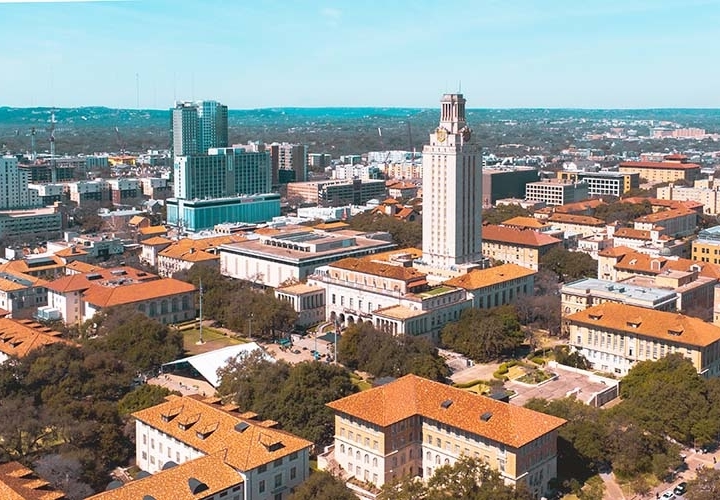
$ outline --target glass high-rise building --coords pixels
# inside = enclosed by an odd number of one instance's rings
[[[181,156],[207,153],[209,148],[228,147],[228,107],[216,101],[206,101],[188,102],[175,102],[175,107],[171,110],[172,116],[172,125],[173,153],[174,157]]]
[[[222,198],[231,196],[260,194],[271,192],[271,172],[269,151],[254,152],[241,148],[210,148],[206,154],[191,155],[176,157],[174,163],[174,194],[176,198],[188,200]]]

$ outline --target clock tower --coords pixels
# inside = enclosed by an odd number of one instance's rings
[[[480,148],[472,142],[472,132],[465,120],[465,99],[462,94],[444,94],[441,100],[441,115],[439,125],[430,135],[430,141],[423,149],[423,213],[423,263],[432,267],[461,271],[463,267],[475,267],[482,259],[481,245],[482,163]]]

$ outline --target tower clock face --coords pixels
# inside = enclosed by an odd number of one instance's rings
[[[447,137],[447,130],[441,127],[436,130],[436,136],[438,141],[442,143],[443,141],[444,143]]]

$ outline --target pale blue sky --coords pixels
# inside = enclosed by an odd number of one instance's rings
[[[436,107],[441,93],[457,90],[459,81],[471,107],[584,107],[589,108],[720,107],[720,0],[354,0],[338,1],[288,0],[144,0],[77,2],[39,2],[0,0],[0,106],[82,106],[136,107],[136,73],[139,81],[139,105],[144,108],[169,108],[176,99],[216,99],[235,109],[291,106],[369,106]]]

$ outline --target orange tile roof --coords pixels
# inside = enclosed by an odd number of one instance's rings
[[[49,284],[46,280],[27,274],[12,269],[12,263],[7,263],[0,266],[0,274],[0,290],[7,292],[26,289],[30,287],[45,287]],[[23,284],[23,282],[28,282],[31,284],[27,285]]]
[[[419,271],[412,267],[407,267],[369,260],[362,258],[351,258],[339,260],[328,265],[333,268],[359,272],[381,277],[384,277],[409,282],[425,278],[426,274]]]
[[[167,238],[159,236],[155,236],[142,241],[142,245],[153,246],[168,245],[174,242]]]
[[[489,268],[472,270],[467,273],[453,278],[444,282],[444,285],[460,287],[469,290],[475,290],[496,284],[507,282],[512,280],[526,277],[537,274],[537,272],[527,268],[512,263],[508,263]]]
[[[315,229],[322,230],[329,230],[349,228],[349,224],[345,222],[339,221],[333,222],[327,222],[318,224],[312,227]]]
[[[610,247],[602,250],[597,254],[600,256],[614,257],[618,257],[634,251],[634,250],[626,246],[619,246],[615,247]]]
[[[601,219],[589,216],[561,213],[555,213],[549,217],[548,221],[551,223],[561,223],[585,225],[596,227],[601,227],[607,224]]]
[[[0,270],[5,270],[11,272],[15,272],[28,274],[32,272],[38,272],[56,269],[61,269],[65,267],[65,263],[56,254],[54,255],[48,256],[48,262],[38,266],[30,266],[27,259],[14,260],[0,266]]]
[[[227,489],[240,485],[244,482],[242,476],[225,461],[226,450],[221,450],[205,456],[197,458],[161,471],[149,476],[130,482],[119,488],[103,492],[87,498],[86,500],[140,500],[149,495],[156,500],[196,500],[200,498],[209,498]],[[192,477],[208,486],[199,494],[193,494],[188,486],[188,482]]]
[[[649,274],[659,274],[667,270],[688,272],[694,267],[700,269],[699,276],[720,279],[720,266],[711,263],[699,262],[688,259],[679,258],[677,259],[670,259],[663,257],[655,257],[635,251],[626,247],[618,247],[614,249],[614,253],[610,255],[609,248],[599,255],[606,256],[619,256],[620,258],[614,266],[617,269],[632,272],[639,272]]]
[[[66,267],[66,273],[68,269],[69,270],[74,271],[78,273],[87,273],[94,272],[102,268],[102,267],[90,264],[80,261],[74,261],[67,264]]]
[[[76,255],[86,255],[89,253],[76,245],[72,245],[56,252],[55,251],[55,255],[61,257],[70,257]]]
[[[414,213],[416,213],[415,209],[411,207],[405,207],[397,213],[395,215],[396,218],[401,219],[405,219],[407,218]]]
[[[128,222],[129,225],[137,225],[141,223],[145,220],[147,220],[147,218],[143,216],[138,215],[132,216]]]
[[[696,212],[683,207],[684,208],[679,208],[661,211],[638,217],[633,222],[648,223],[656,223],[676,218],[697,215]]]
[[[238,411],[224,411],[221,406],[203,401],[196,397],[169,396],[166,402],[134,413],[136,419],[206,454],[226,450],[225,462],[241,472],[249,471],[295,452],[299,452],[312,446],[313,443],[277,428],[265,427],[254,421],[241,418]],[[238,424],[248,424],[247,428],[241,431],[235,429]],[[179,424],[191,424],[184,430]],[[203,438],[203,430],[207,431]]]
[[[397,199],[392,198],[388,198],[381,202],[382,205],[395,205],[400,203],[396,200]]]
[[[485,241],[499,242],[507,244],[524,246],[537,247],[560,244],[561,240],[539,232],[531,230],[521,230],[516,228],[500,226],[488,224],[482,227],[482,239]]]
[[[75,345],[75,344],[60,337],[60,333],[43,326],[30,320],[19,320],[8,318],[0,318],[0,351],[9,356],[14,356],[20,358],[25,356],[30,352],[43,346],[58,343],[64,343],[70,345]]]
[[[51,489],[48,482],[41,479],[31,470],[17,462],[9,462],[0,465],[0,497],[4,500],[60,500],[66,498],[61,491]]]
[[[167,233],[167,229],[163,226],[149,226],[147,227],[141,228],[137,231],[141,234],[144,235],[156,234],[154,235],[161,234],[165,234]]]
[[[363,260],[374,261],[388,261],[395,256],[403,254],[409,254],[413,260],[422,257],[423,251],[417,248],[409,247],[410,248],[397,249],[381,252],[374,254],[362,257]]]
[[[567,213],[583,212],[594,209],[601,205],[603,205],[606,203],[601,199],[593,199],[589,200],[562,205],[555,207],[554,212]]]
[[[515,448],[519,448],[536,439],[562,426],[566,421],[563,419],[499,401],[413,375],[407,375],[388,384],[365,391],[332,402],[327,405],[337,412],[347,414],[382,427],[386,427],[410,417],[418,415],[492,440]],[[449,400],[453,403],[447,408],[443,408],[442,403]],[[480,418],[483,414],[490,414],[490,418],[486,421]]]
[[[141,302],[196,291],[196,286],[170,277],[150,281],[116,286],[105,286],[93,283],[83,294],[83,300],[87,303],[102,308]]]
[[[623,304],[607,303],[592,307],[567,316],[566,320],[572,323],[585,325],[594,328],[604,328],[665,341],[699,347],[704,347],[720,340],[720,327],[696,318],[677,313],[661,311]]]
[[[700,165],[693,163],[660,162],[644,161],[640,161],[638,162],[621,162],[619,165],[620,168],[642,168],[665,169],[678,169],[682,170],[699,169]]]
[[[143,282],[157,280],[159,276],[127,266],[110,268],[94,267],[93,266],[91,272],[85,273],[67,275],[50,282],[45,286],[50,290],[61,293],[84,290],[89,288],[93,285],[97,286],[101,283],[113,280],[123,279],[135,282]],[[95,274],[101,277],[97,279],[90,279],[87,277]]]
[[[534,229],[544,228],[548,226],[547,224],[533,217],[527,217],[517,216],[502,222],[502,225],[507,226],[515,226],[525,228],[536,228]]]
[[[631,228],[624,227],[617,229],[614,233],[614,237],[623,238],[635,239],[642,240],[652,240],[651,232],[648,230],[642,230]]]
[[[204,250],[199,250],[192,247],[188,247],[181,245],[172,245],[159,252],[158,256],[162,257],[181,260],[189,262],[196,262],[212,260],[219,260],[219,255],[212,254]]]

